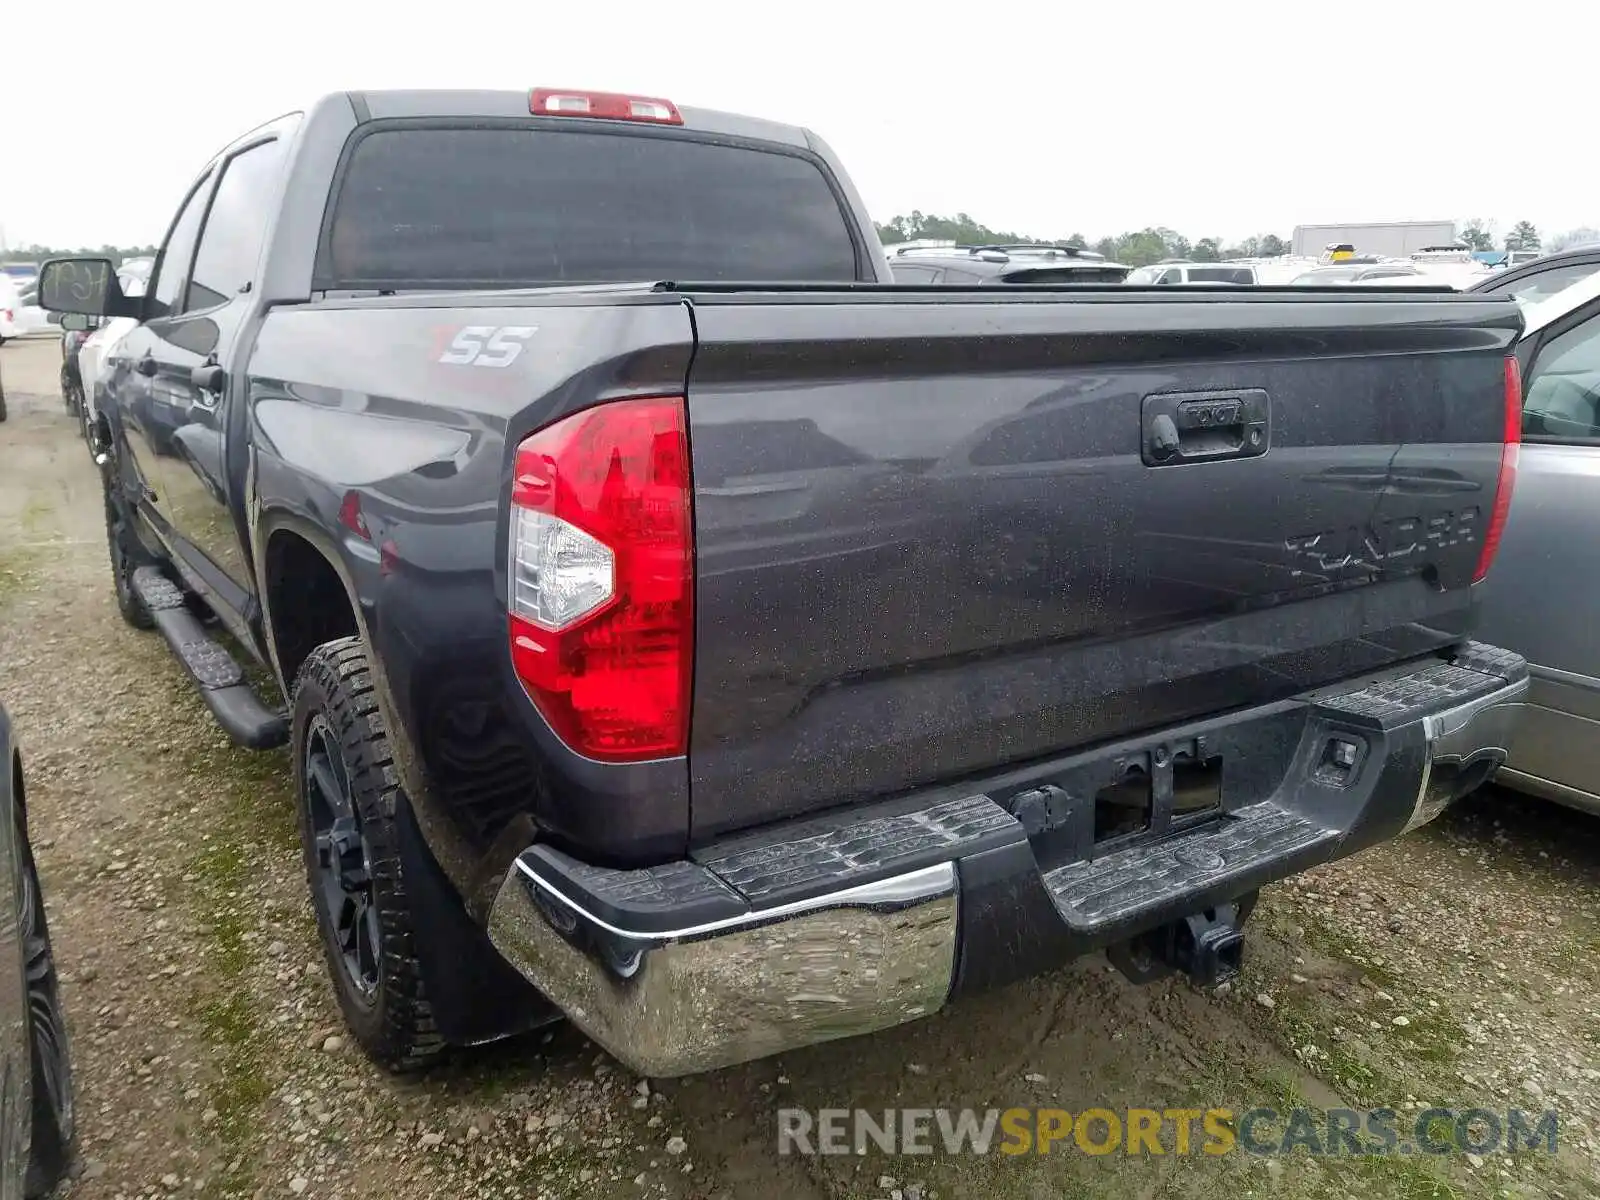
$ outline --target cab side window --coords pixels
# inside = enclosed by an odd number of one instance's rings
[[[248,148],[226,162],[205,222],[187,291],[184,311],[204,310],[225,303],[252,286],[269,219],[276,199],[278,177],[283,161],[283,143],[275,140]]]
[[[1546,441],[1600,441],[1600,313],[1596,313],[1579,325],[1559,335],[1543,347],[1535,361],[1525,396],[1523,430],[1526,437]]]
[[[149,290],[152,300],[150,316],[157,317],[168,316],[180,311],[183,287],[188,277],[203,216],[211,188],[211,177],[209,171],[191,192],[173,226],[166,245],[162,251],[155,277]]]
[[[910,284],[932,284],[940,278],[938,269],[920,265],[910,265],[895,262],[889,266],[895,282]]]

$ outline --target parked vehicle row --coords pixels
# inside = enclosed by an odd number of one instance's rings
[[[1131,286],[1218,285],[1330,286],[1351,284],[1440,287],[1484,291],[1492,281],[1525,264],[1543,263],[1548,256],[1530,260],[1524,251],[1506,254],[1507,267],[1495,271],[1463,247],[1430,247],[1403,259],[1357,255],[1348,243],[1329,247],[1320,260],[1291,257],[1220,262],[1196,262],[1174,259],[1132,269],[1105,261],[1100,254],[1075,247],[1032,244],[1003,246],[911,243],[886,248],[895,281],[915,285],[991,282],[1044,284],[1124,282]],[[1579,254],[1598,255],[1600,248],[1589,247]],[[1544,277],[1542,271],[1526,278]]]
[[[1600,503],[1600,250],[1590,248],[1538,258],[1480,282],[1479,294],[1517,296],[1523,307],[1527,325],[1518,345],[1518,361],[1526,380],[1516,502],[1509,511],[1496,575],[1486,590],[1481,623],[1486,634],[1518,649],[1529,661],[1531,685],[1500,780],[1522,791],[1600,814],[1600,649],[1592,633],[1600,617],[1600,539],[1594,532],[1593,515]]]
[[[892,279],[900,284],[973,286],[982,284],[1039,285],[1121,283],[1128,273],[1128,268],[1105,260],[1102,255],[1075,247],[1028,244],[1021,245],[945,246],[905,248],[891,253],[889,264]]]

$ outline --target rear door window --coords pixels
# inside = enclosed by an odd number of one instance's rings
[[[649,132],[543,128],[382,128],[359,141],[344,172],[318,273],[319,286],[356,289],[498,286],[661,280],[694,281],[846,282],[864,278],[851,224],[829,179],[811,157],[784,151]]]
[[[210,193],[211,178],[209,174],[193,190],[175,222],[159,260],[158,269],[150,291],[153,298],[152,316],[170,315],[180,310],[184,283],[187,279],[208,197]]]
[[[276,140],[250,147],[227,161],[208,213],[187,292],[186,310],[207,309],[230,300],[253,282],[269,219],[276,200],[276,186],[283,161],[283,144]]]

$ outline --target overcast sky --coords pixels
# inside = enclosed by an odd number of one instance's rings
[[[1401,219],[1531,220],[1546,234],[1600,222],[1600,156],[1592,152],[1598,6],[1535,0],[1493,6],[1416,0],[1309,5],[1237,2],[1068,4],[773,0],[602,0],[588,5],[519,0],[371,3],[366,0],[84,0],[64,6],[37,0],[5,0],[0,125],[0,225],[10,246],[158,242],[182,193],[209,156],[241,132],[328,91],[347,89],[558,86],[636,92],[805,124],[833,144],[880,222],[902,212],[967,213],[993,227],[1041,236],[1106,235],[1153,224],[1228,239],[1318,222]]]

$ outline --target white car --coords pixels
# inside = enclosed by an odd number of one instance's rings
[[[47,311],[38,305],[37,282],[25,286],[19,297],[19,305],[14,311],[14,323],[16,327],[16,336],[22,337],[34,335],[55,333],[55,329],[49,320]]]
[[[1136,269],[1125,278],[1124,283],[1134,286],[1210,284],[1252,285],[1258,281],[1254,266],[1231,263],[1193,263],[1183,262],[1157,264]]]
[[[84,341],[78,352],[79,376],[82,382],[85,410],[83,427],[86,432],[94,429],[98,411],[99,377],[111,352],[119,341],[140,322],[135,318],[119,316],[103,324]],[[126,261],[118,270],[118,280],[125,297],[143,296],[152,263],[150,258]]]
[[[21,306],[21,297],[15,281],[8,274],[0,273],[0,344],[18,335],[17,313]]]

